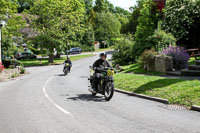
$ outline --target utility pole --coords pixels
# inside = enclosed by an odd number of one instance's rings
[[[0,24],[0,62],[2,62],[2,30],[3,24]]]

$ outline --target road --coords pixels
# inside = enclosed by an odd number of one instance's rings
[[[68,76],[63,76],[62,65],[42,67],[35,67],[26,69],[31,73],[10,81],[0,83],[0,132],[3,133],[200,133],[200,113],[197,112],[179,109],[175,110],[167,108],[168,106],[160,103],[129,96],[115,92],[113,99],[107,103],[100,94],[93,98],[88,91],[88,84],[87,77],[89,74],[89,70],[88,66],[92,64],[98,57],[92,57],[73,62],[73,67],[71,72]]]

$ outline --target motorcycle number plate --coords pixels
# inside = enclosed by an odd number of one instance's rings
[[[107,75],[109,76],[113,76],[114,75],[114,71],[110,70],[108,70]]]

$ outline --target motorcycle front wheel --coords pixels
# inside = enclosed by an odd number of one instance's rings
[[[114,86],[113,82],[108,82],[105,88],[104,93],[105,100],[108,101],[113,97],[114,91]]]
[[[68,70],[66,68],[64,71],[65,75],[67,75],[68,74]]]

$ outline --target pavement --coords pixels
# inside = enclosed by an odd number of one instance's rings
[[[105,101],[103,96],[99,95],[93,97],[88,90],[88,82],[87,78],[89,75],[89,66],[99,57],[97,56],[73,62],[73,67],[71,72],[68,76],[63,76],[62,65],[26,68],[29,74],[10,81],[0,83],[0,132],[3,133],[200,133],[200,112],[191,111],[181,108],[152,101],[130,96],[116,92],[115,93],[113,98],[109,102]]]

